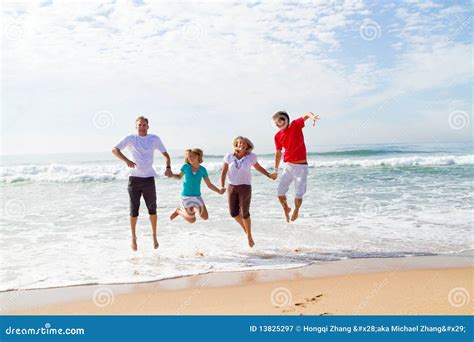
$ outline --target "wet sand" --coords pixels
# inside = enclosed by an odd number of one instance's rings
[[[320,263],[294,269],[212,273],[195,276],[135,284],[91,285],[44,289],[11,291],[0,293],[3,314],[18,314],[49,315],[54,314],[77,315],[129,315],[248,315],[354,315],[363,314],[386,315],[464,315],[473,313],[473,287],[474,271],[472,253],[458,255],[388,258],[354,259]]]

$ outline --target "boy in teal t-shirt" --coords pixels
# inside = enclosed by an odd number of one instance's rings
[[[196,149],[189,149],[185,151],[185,163],[181,168],[179,174],[173,174],[172,176],[179,179],[184,178],[182,193],[181,192],[183,209],[178,208],[170,214],[170,220],[172,220],[179,216],[183,217],[188,222],[193,224],[196,220],[196,211],[203,220],[208,220],[208,212],[201,195],[201,181],[203,178],[208,188],[220,194],[225,193],[225,188],[218,189],[210,180],[206,168],[200,165],[203,161],[203,151],[200,149],[194,148]]]

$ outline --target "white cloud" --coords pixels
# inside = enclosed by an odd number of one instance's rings
[[[273,130],[268,118],[272,111],[283,107],[295,113],[311,109],[342,120],[358,111],[368,110],[400,92],[413,92],[468,83],[472,80],[472,45],[458,40],[464,33],[455,30],[461,23],[449,23],[453,16],[466,17],[466,8],[460,5],[442,6],[421,3],[385,5],[384,13],[395,11],[389,18],[393,23],[379,22],[384,30],[390,25],[378,41],[368,42],[360,38],[358,26],[364,17],[382,21],[377,16],[377,8],[366,6],[363,1],[322,1],[287,3],[268,1],[251,3],[209,2],[148,2],[118,1],[114,3],[55,1],[46,7],[34,2],[6,3],[3,7],[3,27],[16,24],[21,37],[2,40],[2,55],[4,94],[8,94],[3,107],[7,117],[15,117],[22,98],[30,98],[31,106],[22,114],[29,119],[9,133],[8,140],[12,142],[44,125],[44,118],[67,117],[84,136],[91,134],[90,119],[94,112],[105,108],[116,114],[117,126],[106,133],[113,139],[129,130],[128,121],[138,112],[160,117],[160,128],[170,131],[170,144],[183,147],[182,136],[218,147],[222,144],[208,141],[209,134],[224,140],[239,130],[258,137],[253,140],[270,150]],[[354,59],[346,46],[354,45],[362,49],[369,48],[395,36],[386,46],[393,46],[393,63],[388,64],[376,53],[385,53],[382,47],[362,58]],[[82,145],[85,149],[107,149],[102,138],[93,137]],[[372,140],[384,137],[374,133]],[[170,117],[162,121],[163,113]]]

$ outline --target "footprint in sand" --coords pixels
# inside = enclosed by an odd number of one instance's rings
[[[283,313],[292,312],[294,312],[296,308],[306,308],[308,304],[309,305],[318,303],[317,302],[317,299],[323,296],[322,293],[311,298],[304,298],[304,301],[295,303],[294,306],[291,306],[287,309],[283,310]],[[330,313],[324,313],[321,315],[325,315]],[[302,313],[299,314],[302,315]]]
[[[306,304],[316,302],[317,300],[317,298],[319,298],[323,296],[324,295],[320,294],[311,298],[304,298],[304,302],[296,303],[295,302],[295,306],[299,306],[306,307]]]

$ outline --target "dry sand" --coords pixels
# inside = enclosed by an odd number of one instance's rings
[[[138,284],[79,286],[65,288],[43,289],[2,293],[3,314],[15,314],[118,315],[187,315],[364,315],[473,315],[473,269],[471,257],[446,258],[433,256],[390,259],[361,259],[338,261],[289,270],[216,273],[191,277]]]

